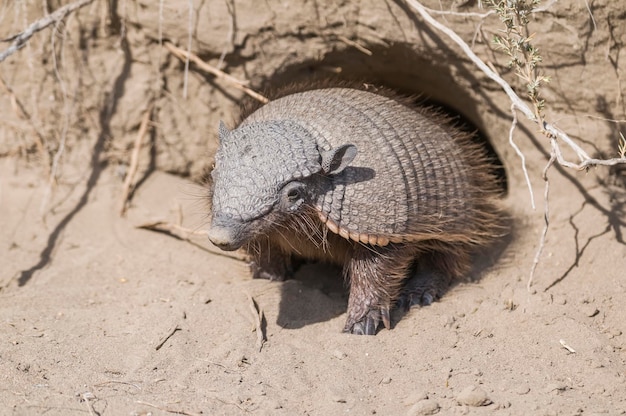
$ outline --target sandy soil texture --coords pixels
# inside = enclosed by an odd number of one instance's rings
[[[500,415],[613,415],[626,413],[626,255],[624,170],[603,168],[580,172],[557,168],[550,170],[550,230],[533,285],[527,289],[528,277],[543,226],[542,169],[547,159],[547,144],[534,124],[521,120],[515,138],[526,155],[537,206],[533,211],[518,157],[507,143],[511,117],[507,98],[447,41],[413,14],[404,2],[302,2],[301,8],[270,0],[261,4],[248,1],[194,2],[192,48],[201,58],[241,78],[249,79],[255,88],[337,72],[386,84],[408,93],[420,92],[460,113],[489,140],[505,165],[509,188],[505,203],[513,221],[513,233],[496,247],[477,256],[475,271],[432,306],[412,309],[395,327],[370,338],[342,334],[348,295],[338,271],[322,265],[307,265],[286,283],[252,280],[244,261],[217,253],[201,234],[178,233],[178,238],[140,226],[166,222],[191,230],[205,230],[209,219],[198,178],[211,166],[219,118],[232,123],[244,93],[192,66],[186,81],[184,66],[158,39],[186,46],[188,13],[186,1],[167,1],[159,19],[159,2],[127,1],[113,10],[96,0],[53,29],[36,35],[24,49],[0,64],[0,320],[0,415],[166,415],[170,414],[365,415],[493,414]],[[547,102],[546,117],[567,131],[594,155],[614,157],[625,114],[621,76],[626,71],[621,54],[626,36],[625,15],[616,1],[561,1],[536,16],[531,24],[544,57],[543,70],[553,79],[543,92]],[[525,89],[489,41],[501,26],[496,16],[477,18],[448,13],[436,17],[454,28],[522,94]],[[40,2],[23,6],[0,5],[0,39],[15,34],[42,15]],[[150,107],[150,121],[139,156],[139,167],[126,216],[118,213],[124,178],[142,119]],[[456,13],[485,13],[475,2],[423,2],[430,7]],[[51,187],[49,177],[53,165],[57,179]]]

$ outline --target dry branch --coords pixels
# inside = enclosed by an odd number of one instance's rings
[[[565,340],[561,339],[560,338],[559,342],[561,346],[571,353],[576,353],[576,350],[567,344]]]
[[[195,245],[200,248],[211,253],[241,261],[247,260],[247,257],[243,253],[237,252],[226,252],[210,246],[206,246],[195,243],[191,239],[192,236],[207,236],[207,232],[188,229],[179,225],[163,221],[159,221],[157,220],[137,225],[136,228],[144,229],[164,233],[166,234]]]
[[[432,26],[446,35],[460,47],[468,58],[486,75],[500,86],[508,96],[512,103],[515,109],[519,110],[530,120],[536,123],[541,123],[540,127],[542,132],[547,136],[557,138],[563,141],[575,152],[579,159],[579,163],[570,162],[564,159],[558,141],[553,149],[556,153],[556,160],[562,166],[579,170],[598,165],[609,166],[620,164],[626,164],[626,158],[600,159],[592,158],[577,144],[571,139],[567,133],[545,121],[538,120],[534,112],[514,91],[510,85],[474,53],[466,42],[455,32],[432,17],[424,6],[416,0],[406,0],[409,5],[419,13],[424,20]]]
[[[474,53],[468,44],[455,32],[432,17],[428,10],[418,0],[406,0],[409,5],[418,12],[426,22],[447,36],[458,45],[469,59],[486,75],[500,86],[508,96],[512,104],[513,121],[509,136],[509,141],[517,153],[521,158],[526,181],[531,193],[531,200],[533,200],[532,193],[532,186],[528,177],[523,156],[512,140],[514,128],[517,123],[517,110],[521,111],[528,119],[538,124],[542,133],[550,139],[550,159],[544,169],[542,176],[545,182],[544,199],[544,227],[540,237],[539,245],[531,268],[527,286],[529,291],[533,282],[535,271],[545,244],[545,240],[549,227],[549,203],[548,199],[549,183],[547,172],[555,162],[562,166],[579,170],[585,169],[592,166],[613,166],[619,164],[626,164],[626,159],[622,154],[620,158],[604,159],[592,158],[563,131],[542,119],[516,94],[510,85]],[[567,144],[575,153],[579,159],[578,163],[568,161],[563,157],[561,148],[558,139]],[[540,10],[535,8],[534,13]],[[554,2],[550,2],[547,7]]]
[[[153,102],[151,101],[142,119],[137,136],[135,140],[128,171],[123,185],[120,203],[119,213],[122,217],[125,214],[129,195],[131,191],[131,188],[138,165],[140,151],[144,136],[146,135],[151,117],[153,108]]]
[[[187,240],[193,235],[206,236],[208,232],[204,231],[197,231],[191,230],[176,224],[171,223],[164,221],[157,220],[141,224],[135,227],[138,228],[162,232],[169,234],[173,236],[182,240]]]
[[[178,331],[182,328],[178,325],[174,325],[159,342],[155,347],[155,350],[159,351],[158,350],[163,347],[163,345]]]
[[[263,345],[266,340],[266,337],[262,327],[263,312],[258,306],[254,299],[250,294],[246,293],[249,303],[249,307],[252,314],[253,319],[255,326],[256,336],[257,334],[256,346],[259,352],[262,350]]]
[[[243,81],[236,78],[203,61],[196,55],[190,52],[185,51],[169,42],[165,42],[165,47],[175,56],[184,61],[189,60],[195,63],[199,68],[224,81],[243,91],[250,96],[262,103],[267,103],[269,100],[265,97],[257,92],[247,87],[248,81]]]
[[[33,23],[26,29],[18,34],[2,40],[4,42],[8,42],[13,41],[9,48],[0,54],[0,63],[8,57],[22,48],[33,35],[51,25],[57,23],[63,19],[69,14],[76,10],[81,8],[93,2],[95,0],[80,0],[62,7],[45,17],[40,19]]]
[[[353,47],[363,53],[369,56],[373,55],[372,51],[366,48],[360,44],[347,38],[344,36],[337,36],[337,39],[346,44]]]
[[[525,155],[517,145],[514,140],[514,132],[517,126],[518,122],[517,116],[517,112],[514,103],[511,107],[512,117],[512,121],[511,126],[509,132],[509,144],[514,150],[518,156],[521,160],[522,168],[523,172],[529,191],[531,202],[532,208],[535,209],[535,203],[534,196],[525,160]]]
[[[543,171],[542,176],[545,184],[544,187],[544,226],[540,238],[539,245],[537,249],[529,275],[529,278],[527,282],[527,289],[530,293],[536,268],[539,263],[545,244],[547,234],[549,229],[550,223],[549,196],[550,184],[548,176],[548,171],[552,166],[556,159],[555,153],[553,151],[550,158]],[[551,141],[555,146],[556,139],[551,137]]]
[[[184,410],[177,410],[165,407],[160,406],[143,401],[139,400],[138,399],[135,403],[142,405],[148,406],[162,411],[168,413],[177,414],[187,416],[198,416],[202,415],[202,413],[198,413],[186,411]]]

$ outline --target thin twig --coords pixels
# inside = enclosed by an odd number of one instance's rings
[[[62,93],[64,110],[63,122],[58,147],[52,159],[48,183],[43,196],[40,208],[41,216],[45,216],[46,207],[52,194],[53,187],[55,186],[60,162],[66,148],[67,134],[69,127],[70,108],[68,106],[68,94],[66,85],[59,71],[59,63],[57,60],[55,49],[55,42],[58,23],[57,21],[51,37],[52,49],[52,56],[54,71]],[[72,110],[75,103],[75,98],[72,101]],[[66,35],[65,29],[63,32],[63,39]],[[61,48],[61,57],[63,57],[63,48]],[[72,95],[76,97],[76,93]]]
[[[157,351],[162,348],[162,347],[177,331],[181,330],[180,326],[178,325],[174,325],[168,332],[155,347]]]
[[[225,81],[237,88],[243,91],[250,96],[262,103],[266,103],[270,101],[267,98],[246,86],[249,81],[242,81],[206,63],[193,53],[185,51],[177,47],[170,42],[165,42],[165,47],[174,55],[183,61],[188,59],[196,64],[201,69],[213,75],[217,78]]]
[[[337,36],[337,39],[345,43],[350,46],[354,47],[355,48],[361,52],[369,56],[373,55],[372,51],[368,49],[356,42],[349,39],[344,36]]]
[[[230,45],[225,45],[220,55],[217,66],[217,69],[221,69],[228,51],[229,47],[235,44],[235,28],[236,24],[235,17],[234,0],[226,0],[225,3],[227,7],[229,15],[230,15],[228,32],[226,38]]]
[[[140,124],[139,130],[135,140],[130,162],[123,186],[120,200],[119,211],[120,216],[124,216],[127,208],[128,197],[131,191],[131,187],[138,167],[139,155],[144,136],[146,135],[151,118],[154,102],[151,100]]]
[[[134,387],[139,390],[141,390],[141,387],[137,384],[123,381],[111,380],[107,380],[93,385],[95,387],[103,387],[108,384],[119,384],[128,385]]]
[[[584,0],[585,5],[590,16],[592,23],[593,23],[594,31],[597,31],[597,27],[596,22],[589,4],[587,0]]]
[[[213,397],[213,399],[218,401],[223,404],[228,405],[234,406],[246,413],[250,413],[250,411],[237,403],[231,402],[221,399],[217,397]]]
[[[8,57],[22,48],[33,35],[49,26],[58,22],[74,11],[87,5],[93,2],[95,0],[80,0],[62,7],[45,17],[40,19],[33,23],[26,29],[18,34],[2,40],[6,42],[13,41],[9,48],[0,54],[0,63]]]
[[[191,54],[192,41],[193,21],[193,0],[188,0],[188,7],[189,11],[188,16],[188,33],[187,48],[187,52],[185,60],[184,77],[183,96],[186,100],[188,89],[188,83],[189,65],[190,61],[189,57]]]
[[[450,11],[442,10],[438,10],[424,7],[425,10],[432,14],[445,15],[449,15],[459,17],[477,18],[484,19],[493,14],[495,14],[495,11],[491,10],[487,12],[483,13],[469,12],[457,12],[449,10]]]
[[[255,326],[256,336],[257,334],[256,346],[259,352],[262,350],[263,345],[266,340],[265,334],[262,328],[263,312],[257,304],[252,296],[248,293],[246,293],[247,297],[249,301],[249,307],[252,314]]]
[[[195,243],[191,238],[193,236],[207,236],[207,231],[192,230],[166,221],[157,220],[137,225],[136,228],[144,229],[164,233],[184,241],[186,241],[200,248],[213,254],[230,258],[241,261],[246,261],[247,257],[242,252],[227,252],[210,246],[206,246]]]
[[[93,393],[89,392],[85,392],[81,394],[80,393],[80,398],[86,405],[88,409],[90,416],[94,416],[97,414],[93,408],[91,401],[96,399],[95,395]]]
[[[526,164],[525,159],[525,155],[519,148],[513,139],[514,132],[518,123],[516,107],[512,104],[511,109],[513,118],[510,129],[509,134],[509,144],[515,151],[521,160],[522,168],[527,185],[529,190],[532,208],[535,209],[535,204],[534,195]]]
[[[134,402],[141,405],[143,405],[148,406],[165,412],[170,413],[188,416],[201,416],[202,414],[203,413],[198,413],[181,410],[176,410],[169,408],[156,405],[146,402],[139,400],[138,400]]]
[[[559,342],[561,346],[571,353],[576,353],[576,350],[568,345],[565,340],[561,339],[560,338]]]
[[[208,234],[207,231],[197,230],[192,230],[179,225],[159,220],[148,222],[136,226],[136,228],[145,229],[171,234],[173,236],[183,240],[189,239],[192,235],[201,236],[205,236]]]
[[[544,226],[540,238],[539,246],[536,252],[531,268],[527,285],[527,289],[530,293],[534,278],[535,272],[545,245],[546,238],[550,223],[549,216],[549,179],[547,175],[548,171],[557,158],[555,150],[557,144],[555,138],[551,138],[551,141],[553,149],[551,156],[543,171],[542,176],[545,183],[544,194]]]

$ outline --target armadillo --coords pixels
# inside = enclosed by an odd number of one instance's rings
[[[472,248],[485,245],[501,234],[498,180],[481,147],[429,110],[406,104],[405,99],[353,88],[322,88],[288,94],[272,101],[248,115],[231,131],[220,121],[219,144],[211,176],[212,210],[209,239],[223,250],[245,249],[250,256],[253,277],[283,280],[294,274],[294,258],[329,262],[342,266],[349,289],[347,317],[344,332],[374,335],[381,324],[390,329],[390,312],[398,303],[399,298],[408,295],[412,303],[427,304],[438,298],[452,279],[464,276],[470,269]],[[420,281],[406,293],[406,282],[412,276]]]

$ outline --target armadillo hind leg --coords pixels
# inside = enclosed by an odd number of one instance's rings
[[[458,249],[456,253],[448,252],[429,252],[425,253],[418,259],[412,275],[405,283],[403,287],[397,302],[397,308],[402,311],[407,311],[413,306],[427,306],[440,299],[449,287],[452,279],[461,277],[467,273],[469,262],[469,255],[462,249]]]
[[[375,335],[381,321],[387,329],[391,329],[390,314],[390,309],[394,305],[403,282],[407,277],[415,256],[414,249],[405,247],[383,248],[362,247],[357,249],[346,265],[345,272],[350,284],[347,318],[344,332],[360,335]]]
[[[416,271],[414,276],[407,280],[398,300],[397,305],[399,310],[407,311],[414,306],[428,306],[440,298],[449,286],[452,277],[445,275],[441,272],[437,270],[423,270],[421,269]]]
[[[291,255],[283,251],[277,246],[265,241],[258,241],[248,244],[247,251],[252,259],[250,266],[253,278],[258,278],[276,281],[283,281],[293,277],[294,269],[292,262]]]

